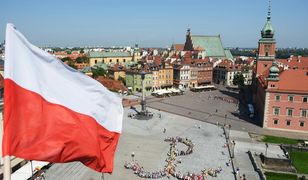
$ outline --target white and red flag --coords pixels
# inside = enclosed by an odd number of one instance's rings
[[[6,31],[5,58],[5,75],[4,84],[5,88],[4,97],[4,125],[3,150],[3,156],[11,155],[30,160],[38,160],[52,162],[64,162],[79,161],[91,168],[99,172],[106,172],[111,173],[113,170],[113,160],[122,127],[123,108],[121,99],[115,94],[109,91],[97,81],[69,67],[48,53],[31,44],[20,32],[16,30],[13,24],[8,24]]]

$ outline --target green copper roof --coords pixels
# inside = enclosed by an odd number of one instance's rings
[[[91,67],[84,67],[81,71],[81,72],[86,73],[92,72],[91,71]]]
[[[99,62],[92,67],[94,68],[101,68],[105,70],[109,69],[108,68],[108,67],[105,63],[101,62]]]
[[[92,58],[96,58],[111,57],[127,57],[132,55],[128,52],[89,52],[89,57]]]
[[[227,59],[233,59],[233,56],[230,50],[225,50],[225,54]]]
[[[270,19],[268,20],[267,21],[265,25],[262,30],[262,33],[265,34],[269,33],[274,34],[275,31],[273,27],[272,26],[271,20]]]
[[[268,12],[267,21],[261,32],[263,38],[273,38],[275,30],[274,29],[271,22],[271,7],[270,3],[271,3],[269,0],[269,5]]]
[[[224,49],[221,41],[220,36],[202,36],[192,35],[191,38],[193,45],[194,49],[195,48],[201,47],[205,52],[205,56],[208,57],[226,57]]]
[[[279,68],[274,65],[269,69],[270,73],[279,73]]]

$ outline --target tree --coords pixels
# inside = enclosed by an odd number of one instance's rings
[[[67,61],[67,65],[68,65],[73,68],[76,69],[77,69],[75,65],[74,61],[70,60],[72,61]]]
[[[235,73],[233,80],[233,84],[238,86],[239,87],[243,87],[244,85],[245,78],[244,77],[242,73],[237,73],[236,75]]]
[[[76,60],[77,63],[88,63],[89,62],[89,58],[86,56],[80,56],[82,57],[77,57]]]
[[[68,62],[73,60],[69,57],[65,57],[61,59],[63,62]]]
[[[95,78],[99,76],[106,76],[107,73],[105,69],[98,67],[96,68],[92,68],[92,72],[93,76],[92,74],[93,78]]]

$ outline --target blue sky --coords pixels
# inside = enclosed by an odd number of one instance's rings
[[[6,23],[11,22],[33,43],[39,46],[74,46],[97,45],[107,46],[118,45],[129,45],[133,46],[136,43],[143,47],[165,47],[169,46],[173,43],[184,43],[185,39],[186,30],[189,25],[193,34],[204,35],[221,35],[224,46],[229,47],[257,47],[257,42],[260,37],[260,32],[266,20],[268,4],[268,0],[51,0],[0,0],[0,41],[4,41]],[[278,47],[304,47],[308,48],[308,0],[272,0],[272,21],[276,32],[275,39],[276,37]]]

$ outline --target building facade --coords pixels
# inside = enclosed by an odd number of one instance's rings
[[[102,63],[110,65],[113,64],[118,64],[125,65],[123,64],[134,62],[133,55],[129,52],[123,52],[119,51],[121,52],[89,52],[88,56],[89,58],[89,64],[91,67],[99,63]]]
[[[266,24],[265,25],[261,32],[262,37],[259,42],[259,47],[255,77],[254,86],[256,96],[255,101],[257,109],[258,115],[264,128],[300,132],[308,132],[308,115],[307,117],[308,109],[308,64],[298,61],[294,62],[297,68],[289,68],[291,62],[289,60],[285,61],[275,59],[275,49],[274,30],[271,25],[271,21],[270,10],[269,10]]]
[[[142,92],[142,85],[141,72],[143,71],[135,70],[127,70],[126,72],[126,76],[125,81],[126,79],[126,85],[130,91],[131,90],[134,93],[138,92]],[[153,84],[153,76],[152,72],[148,72],[150,71],[146,72],[144,81],[145,85],[146,96],[147,95],[149,95],[152,90]]]

